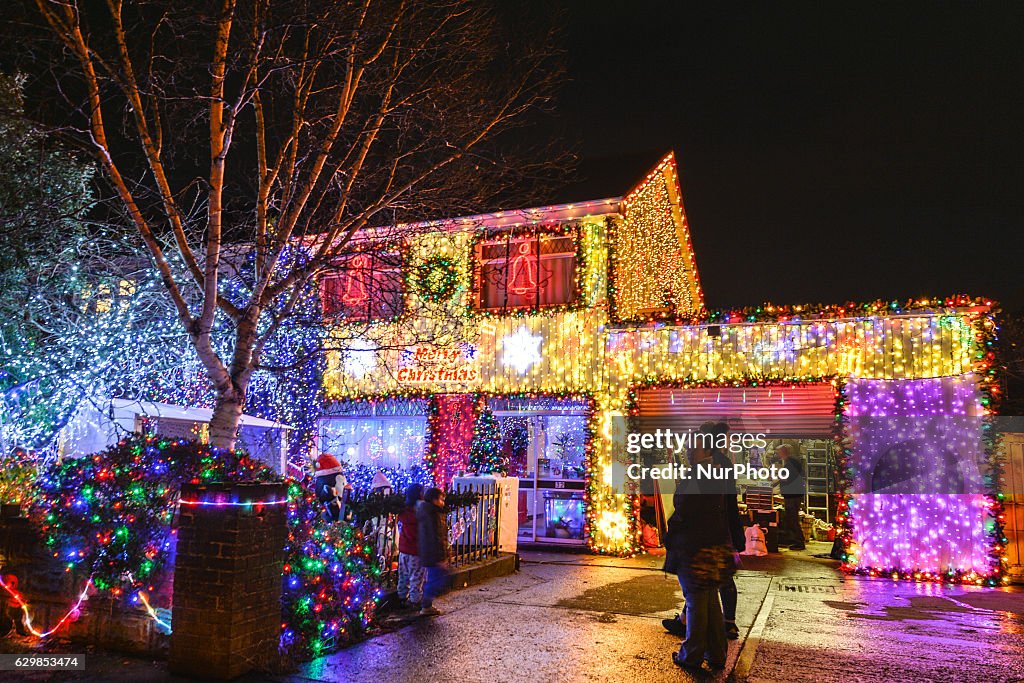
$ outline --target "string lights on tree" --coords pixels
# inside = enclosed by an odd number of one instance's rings
[[[289,485],[288,528],[283,583],[283,618],[281,640],[281,650],[298,658],[318,657],[361,635],[369,625],[383,594],[378,581],[381,569],[374,555],[374,547],[360,530],[347,523],[327,524],[320,516],[321,506],[308,482],[292,481]]]
[[[8,581],[1,586],[24,612],[30,632],[41,638],[51,635],[73,619],[90,590],[106,591],[143,605],[154,619],[161,619],[149,601],[166,565],[173,542],[170,521],[176,505],[236,505],[231,502],[179,500],[181,483],[202,483],[268,481],[275,476],[272,471],[238,451],[218,450],[202,444],[146,436],[128,440],[90,458],[72,459],[47,471],[40,479],[32,513],[55,559],[65,564],[68,570],[89,576],[75,605],[55,624],[43,631],[32,626],[30,607]],[[317,656],[360,634],[369,624],[381,596],[379,584],[380,567],[371,544],[351,524],[328,524],[320,518],[320,505],[308,481],[289,480],[287,501],[236,504],[241,506],[287,504],[288,520],[281,643],[283,653],[300,658]]]
[[[163,566],[171,543],[170,525],[182,482],[205,483],[267,480],[274,475],[267,467],[236,451],[219,451],[200,444],[137,436],[90,457],[69,459],[50,468],[39,477],[32,505],[32,517],[38,524],[46,544],[67,568],[89,576],[97,589],[130,592],[145,586]]]
[[[502,440],[500,426],[492,411],[484,406],[480,411],[473,428],[473,434],[469,456],[469,470],[481,474],[492,474],[505,475],[506,465],[502,452]]]

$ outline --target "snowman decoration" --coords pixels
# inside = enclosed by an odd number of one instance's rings
[[[318,500],[322,504],[324,509],[322,515],[324,520],[330,522],[337,522],[344,519],[346,506],[351,494],[352,488],[343,474],[340,462],[331,453],[323,453],[317,458],[314,476],[314,490]]]

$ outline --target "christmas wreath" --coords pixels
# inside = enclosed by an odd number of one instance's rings
[[[423,298],[435,302],[446,301],[452,298],[458,289],[459,281],[459,275],[456,263],[453,259],[442,256],[434,256],[417,266],[416,271],[418,284]]]

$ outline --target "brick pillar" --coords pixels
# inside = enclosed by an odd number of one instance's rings
[[[202,486],[186,485],[182,487],[175,570],[169,667],[172,673],[210,679],[230,679],[252,670],[269,668],[277,657],[280,633],[282,576],[287,535],[286,487],[282,484],[251,484]]]

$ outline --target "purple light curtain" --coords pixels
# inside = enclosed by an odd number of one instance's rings
[[[857,567],[932,573],[958,571],[988,574],[994,569],[990,553],[991,538],[986,531],[987,503],[983,481],[985,459],[981,439],[982,410],[974,375],[903,381],[852,379],[847,385],[847,411],[853,475],[851,509],[853,524],[854,553]]]

